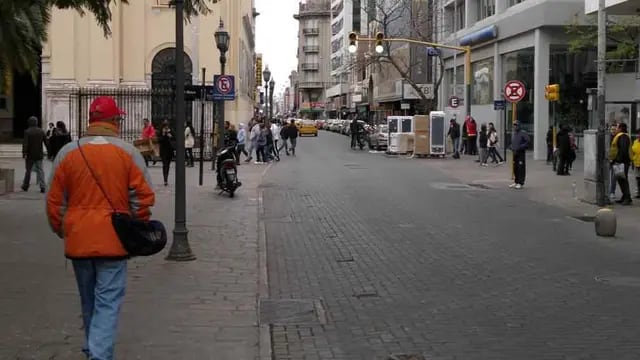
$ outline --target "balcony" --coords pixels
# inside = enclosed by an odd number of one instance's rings
[[[306,82],[300,82],[297,86],[301,89],[322,89],[323,87],[323,82],[315,81],[308,81]]]
[[[300,66],[303,71],[315,71],[319,70],[319,63],[302,63]]]
[[[319,28],[304,28],[303,30],[303,34],[309,36],[313,35],[315,36],[319,35]]]
[[[303,51],[306,53],[318,53],[320,49],[321,48],[317,45],[306,45],[308,46],[303,46]]]

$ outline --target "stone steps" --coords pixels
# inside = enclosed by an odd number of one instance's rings
[[[22,158],[22,145],[20,144],[0,144],[0,158]]]

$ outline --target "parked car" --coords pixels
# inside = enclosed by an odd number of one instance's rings
[[[387,148],[388,144],[388,125],[378,125],[373,127],[371,132],[369,134],[369,138],[368,142],[370,150],[377,150],[379,151]]]

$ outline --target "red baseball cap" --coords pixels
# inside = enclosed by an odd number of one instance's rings
[[[126,115],[126,112],[118,108],[115,101],[112,97],[106,96],[101,96],[94,99],[90,106],[89,113],[89,123],[93,122],[106,120],[115,118],[122,115]]]

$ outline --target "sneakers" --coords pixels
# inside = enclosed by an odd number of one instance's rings
[[[515,184],[517,185],[513,188],[518,189],[522,189],[523,187],[523,185],[519,184]]]
[[[503,165],[504,163],[504,161],[500,161],[496,164],[499,165]]]
[[[484,167],[488,167],[488,164],[486,163],[481,163],[480,166]]]
[[[514,188],[518,185],[520,184],[513,183],[509,185],[509,188]]]

